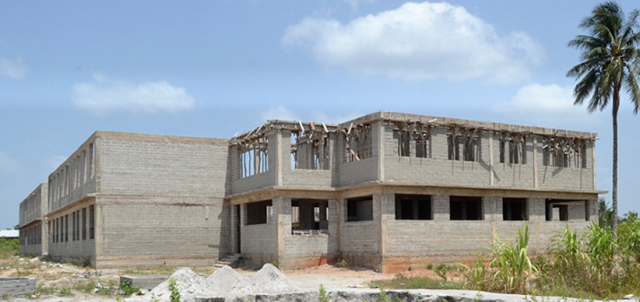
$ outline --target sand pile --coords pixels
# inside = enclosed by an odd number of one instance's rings
[[[161,302],[170,301],[171,292],[169,288],[170,279],[172,278],[176,280],[181,297],[181,301],[186,302],[195,301],[195,297],[209,297],[220,296],[208,288],[207,280],[203,277],[198,275],[189,268],[181,268],[174,272],[168,280],[164,281],[143,297],[139,298],[128,299],[127,301],[133,302],[140,301],[151,301],[153,297]]]
[[[229,301],[244,301],[249,297],[259,294],[299,294],[303,291],[296,286],[281,272],[274,266],[270,264],[266,264],[249,280],[247,280],[235,272],[232,268],[225,266],[215,272],[210,276],[206,278],[198,275],[189,268],[183,268],[178,270],[170,277],[175,279],[181,295],[182,302],[191,302],[198,298],[224,297]],[[150,292],[144,296],[137,298],[131,298],[126,300],[130,302],[146,302],[150,301],[154,298],[161,302],[166,302],[170,301],[169,279],[156,287]]]
[[[227,295],[232,291],[234,287],[243,287],[247,285],[247,280],[237,273],[230,267],[225,265],[221,268],[215,271],[213,274],[206,278],[206,281],[209,289],[214,292],[221,296]]]
[[[237,296],[255,294],[264,294],[287,293],[299,292],[302,290],[295,285],[281,272],[274,266],[270,264],[265,264],[247,283],[246,285],[237,286],[233,288],[232,293]]]

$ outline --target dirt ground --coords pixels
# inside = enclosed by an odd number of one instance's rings
[[[10,259],[0,259],[0,277],[30,277],[38,279],[38,291],[29,297],[21,298],[10,298],[4,297],[5,300],[20,302],[25,301],[88,301],[93,302],[114,301],[119,293],[119,276],[124,275],[170,275],[177,268],[169,267],[159,267],[140,269],[113,269],[97,271],[91,268],[72,265],[41,261],[37,258],[21,258],[15,257]],[[372,280],[391,279],[395,275],[386,275],[365,269],[351,268],[343,268],[327,265],[300,270],[292,270],[284,271],[285,275],[296,285],[304,289],[317,290],[322,283],[326,289],[352,287],[367,287]],[[216,270],[212,267],[192,267],[194,271],[204,276],[208,276]],[[256,273],[255,271],[236,269],[239,274],[249,277]],[[415,271],[405,273],[421,274]]]

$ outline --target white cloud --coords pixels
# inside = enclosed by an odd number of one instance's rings
[[[534,83],[522,87],[516,93],[510,101],[498,104],[491,109],[495,112],[510,117],[516,122],[525,123],[532,123],[538,125],[552,127],[562,127],[580,125],[588,125],[600,122],[600,115],[597,111],[589,115],[586,105],[574,105],[573,88],[569,86],[560,86],[555,84],[545,85]]]
[[[6,154],[2,152],[0,152],[0,174],[4,174],[14,176],[16,176],[16,174],[22,174],[23,170],[21,166],[18,161]]]
[[[74,85],[72,98],[75,105],[80,108],[88,110],[96,114],[104,114],[116,110],[123,110],[133,112],[149,113],[166,112],[173,113],[192,110],[194,106],[194,101],[184,88],[174,86],[164,81],[135,84],[122,80],[112,79],[97,73],[93,77],[93,81],[88,83],[78,83]]]
[[[0,56],[0,74],[15,79],[23,78],[27,74],[28,70],[27,66],[26,66],[21,57],[16,58],[16,60],[11,60],[4,57]]]
[[[305,114],[299,114],[291,110],[281,106],[277,107],[271,108],[261,113],[261,124],[268,120],[273,120],[277,119],[279,120],[294,121],[313,122],[329,124],[336,124],[345,122],[356,118],[363,115],[358,113],[336,114],[330,114],[320,111],[309,112]]]
[[[308,17],[287,29],[283,39],[284,45],[310,45],[313,53],[319,63],[327,67],[339,67],[356,73],[368,75],[380,75],[408,80],[421,80],[440,79],[461,80],[483,77],[490,81],[507,83],[527,79],[531,67],[541,62],[541,47],[525,33],[513,32],[507,35],[499,35],[491,25],[466,11],[464,7],[443,3],[425,3],[407,3],[396,9],[358,18],[344,24],[334,19],[328,19]]]

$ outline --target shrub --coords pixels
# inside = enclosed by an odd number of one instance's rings
[[[170,297],[170,301],[173,302],[181,302],[181,298],[177,282],[176,281],[173,277],[169,281],[169,289],[171,293]]]

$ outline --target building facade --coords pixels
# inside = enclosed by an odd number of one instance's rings
[[[255,266],[276,261],[285,269],[306,267],[344,259],[350,264],[391,272],[427,264],[473,258],[478,252],[486,252],[496,240],[510,240],[527,224],[531,233],[531,248],[542,253],[554,233],[565,228],[582,229],[597,218],[597,199],[600,192],[595,189],[595,133],[590,133],[387,112],[377,112],[340,124],[307,123],[296,121],[271,121],[251,131],[230,139],[206,139],[104,132],[97,132],[49,177],[47,227],[48,255],[54,259],[77,258],[97,266],[209,264],[228,254],[241,254],[246,265]]]

